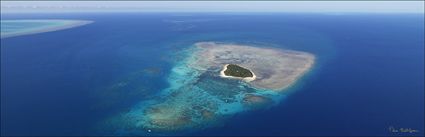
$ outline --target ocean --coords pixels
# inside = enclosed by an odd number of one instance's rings
[[[123,131],[118,128],[130,123],[111,121],[116,116],[130,111],[142,101],[153,99],[170,86],[168,79],[176,63],[182,60],[181,52],[192,46],[195,42],[209,41],[245,44],[302,51],[316,55],[315,67],[284,92],[285,96],[278,104],[257,110],[237,113],[217,122],[214,126],[190,129],[189,131],[157,134],[151,135],[232,135],[236,136],[249,135],[303,136],[316,135],[350,135],[354,136],[369,135],[389,136],[394,135],[424,135],[424,14],[402,14],[390,13],[376,14],[356,13],[334,14],[282,13],[87,13],[71,13],[39,14],[2,14],[1,19],[61,19],[90,20],[95,22],[83,26],[57,31],[1,39],[1,135],[150,135],[150,133]],[[418,131],[409,133],[391,130],[401,128]]]

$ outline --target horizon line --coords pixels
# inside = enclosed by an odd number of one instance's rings
[[[199,12],[203,13],[210,12],[248,12],[270,13],[274,12],[279,13],[357,13],[424,13],[424,1],[1,1],[1,13],[28,13],[75,12],[81,13],[84,12],[145,12],[149,13],[154,12]]]

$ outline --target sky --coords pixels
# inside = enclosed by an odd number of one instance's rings
[[[23,13],[46,12],[130,12],[289,12],[328,13],[363,12],[372,13],[424,13],[424,1],[1,1],[1,13]]]

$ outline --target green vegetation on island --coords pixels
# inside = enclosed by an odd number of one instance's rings
[[[240,66],[234,64],[230,64],[226,66],[228,67],[227,68],[224,72],[225,75],[228,76],[240,77],[242,78],[249,77],[253,77],[253,75],[250,70],[244,68]]]

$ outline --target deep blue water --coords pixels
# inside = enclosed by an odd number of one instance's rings
[[[102,126],[102,121],[120,112],[127,111],[137,102],[151,97],[168,86],[166,79],[176,58],[174,53],[199,41],[215,41],[257,44],[309,52],[315,54],[318,60],[313,70],[300,80],[292,93],[277,106],[267,109],[238,114],[216,127],[195,131],[189,135],[424,135],[424,14],[248,14],[231,14],[153,13],[147,14],[125,13],[87,14],[24,14],[2,15],[2,19],[75,19],[94,20],[92,24],[70,29],[52,32],[1,39],[1,135],[104,135],[109,129]],[[419,130],[419,133],[393,133],[388,130],[391,126],[397,128],[408,128]]]

